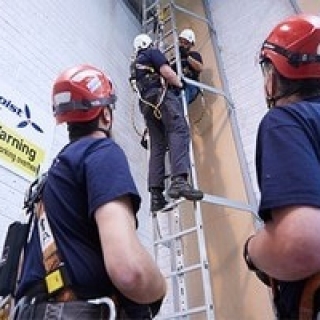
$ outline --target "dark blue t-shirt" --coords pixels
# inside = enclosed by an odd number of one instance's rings
[[[125,195],[129,195],[132,201],[134,212],[138,211],[141,200],[130,172],[128,163],[123,151],[113,140],[106,138],[101,139],[85,137],[69,145],[60,152],[50,169],[44,191],[44,202],[49,222],[63,261],[66,265],[68,274],[72,281],[72,285],[79,297],[84,298],[90,298],[109,295],[114,290],[105,269],[98,232],[93,213],[102,205]],[[37,229],[35,229],[30,243],[27,247],[21,282],[17,296],[22,296],[33,283],[44,279],[44,268]]]
[[[258,131],[256,157],[257,178],[261,194],[261,199],[259,209],[259,215],[265,222],[271,219],[271,210],[279,207],[295,205],[304,205],[320,207],[320,97],[306,100],[286,106],[273,108],[266,114],[261,123]],[[297,308],[303,285],[303,281],[295,282],[281,282],[281,294],[278,302],[287,313],[291,316],[297,313]]]
[[[159,49],[153,48],[147,48],[149,49],[140,50],[137,56],[136,61],[136,77],[137,83],[142,83],[141,87],[143,92],[147,92],[149,90],[153,88],[159,88],[162,86],[160,80],[160,69],[163,65],[168,64],[168,62],[165,56]],[[139,65],[143,66],[145,67],[139,67]]]
[[[159,49],[155,48],[147,48],[149,49],[140,50],[137,56],[137,63],[144,65],[153,67],[157,73],[160,73],[160,69],[164,64],[168,64],[168,62],[165,56]],[[141,70],[138,70],[137,79],[139,79],[140,71],[142,75],[143,74],[148,70],[139,69]]]
[[[186,57],[181,57],[181,66],[183,75],[193,80],[199,81],[199,78],[200,72],[194,69],[188,61],[188,59],[187,57],[190,56],[195,60],[201,63],[202,65],[203,61],[202,57],[200,53],[196,51],[189,51]],[[176,63],[174,63],[173,62],[172,67],[175,72],[177,72],[177,67]]]

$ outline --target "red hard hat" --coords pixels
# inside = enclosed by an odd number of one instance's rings
[[[291,79],[316,78],[320,78],[320,17],[306,14],[300,14],[287,18],[276,26],[269,35],[263,44],[260,55],[261,60],[266,59],[270,59],[279,73],[285,77]]]
[[[88,65],[80,65],[66,70],[59,75],[54,84],[52,93],[53,111],[55,117],[58,124],[65,122],[83,122],[91,120],[98,116],[102,108],[106,107],[107,105],[113,107],[116,101],[116,97],[111,80],[103,72],[92,66]]]

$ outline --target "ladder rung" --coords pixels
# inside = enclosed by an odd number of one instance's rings
[[[167,52],[174,49],[174,44],[169,45],[165,50],[164,53],[168,53]]]
[[[160,240],[156,240],[154,243],[154,245],[157,245],[165,243],[173,240],[177,238],[179,238],[183,236],[191,233],[197,231],[197,227],[194,227],[187,229],[183,231],[177,233],[171,236],[165,237],[164,237]]]
[[[147,12],[150,11],[159,4],[159,1],[156,1],[148,7],[145,8],[146,13]]]
[[[186,200],[184,199],[186,198],[180,198],[180,199],[172,201],[169,202],[165,207],[160,210],[153,213],[154,217],[155,216],[160,213],[166,213],[170,212],[181,203]]]
[[[152,17],[146,20],[143,24],[144,27],[150,24],[154,21],[154,16],[152,16]]]
[[[169,16],[165,18],[162,22],[164,25],[173,19],[172,18],[169,14]]]
[[[163,34],[163,39],[164,39],[171,35],[172,33],[173,35],[173,29],[170,29],[170,30]]]
[[[165,275],[166,278],[168,278],[176,276],[180,276],[185,274],[189,272],[191,272],[195,270],[201,269],[202,265],[203,264],[199,263],[183,268],[182,268],[176,271],[173,271]]]

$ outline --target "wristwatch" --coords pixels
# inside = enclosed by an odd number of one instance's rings
[[[254,271],[259,271],[259,270],[254,264],[250,257],[248,250],[248,246],[249,242],[254,236],[255,235],[251,235],[246,241],[244,246],[243,255],[245,261],[249,270]]]

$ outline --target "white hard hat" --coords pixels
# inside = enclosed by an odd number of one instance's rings
[[[152,43],[152,39],[146,34],[141,34],[137,36],[136,36],[133,43],[134,48],[135,52],[138,52],[139,50],[148,48]]]
[[[189,29],[185,29],[180,33],[179,38],[182,38],[193,44],[194,44],[196,39],[195,38],[195,32],[194,34],[193,30]]]

